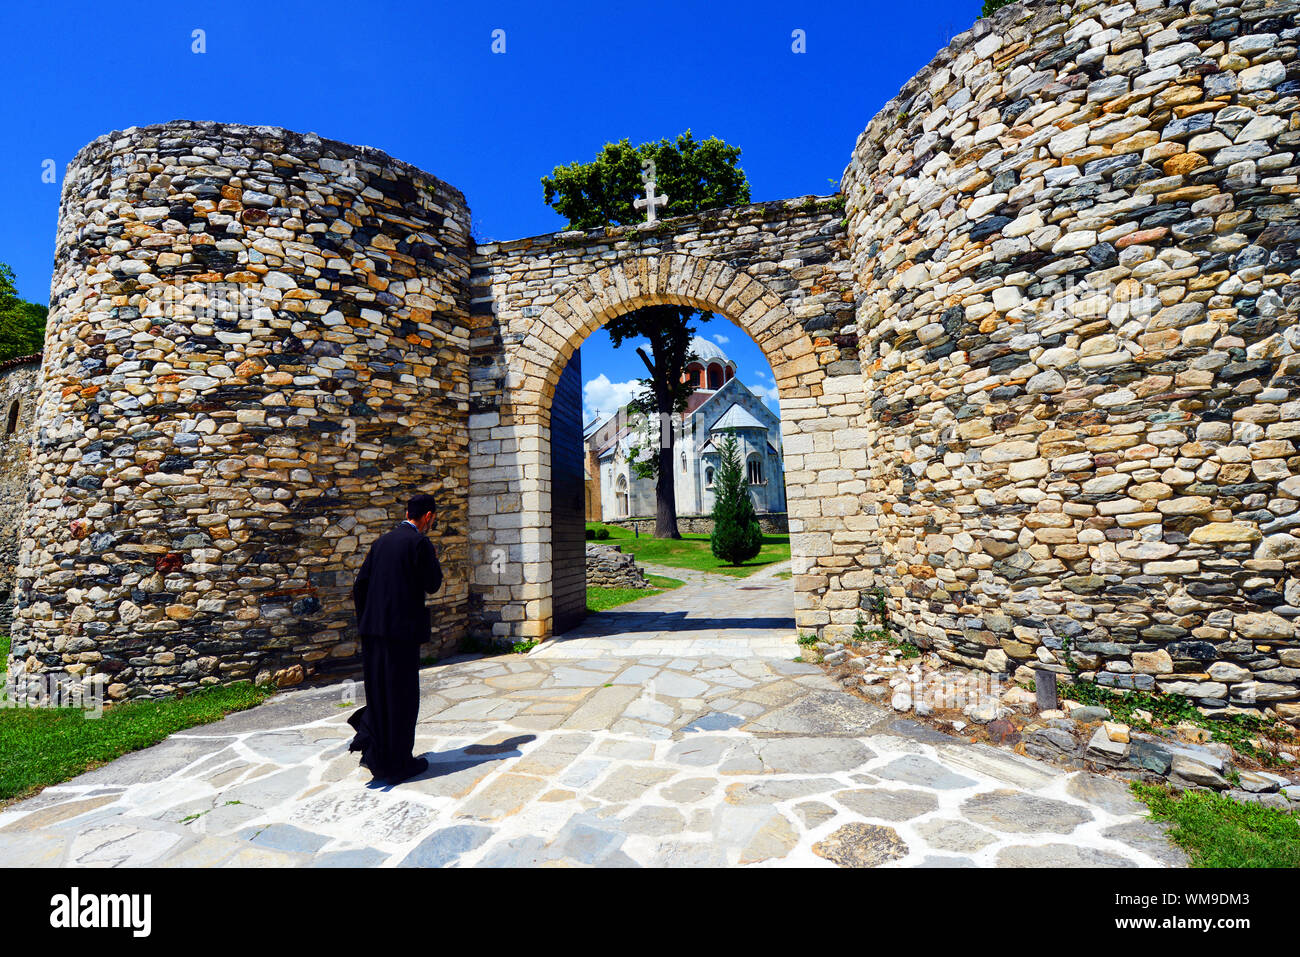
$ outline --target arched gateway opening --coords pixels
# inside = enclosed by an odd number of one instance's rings
[[[765,282],[724,262],[687,255],[630,255],[581,276],[557,275],[547,288],[540,284],[536,296],[496,302],[495,318],[504,350],[498,408],[471,416],[470,543],[479,630],[501,638],[546,638],[555,633],[555,587],[559,546],[552,525],[553,469],[552,406],[566,366],[581,342],[614,317],[648,306],[667,304],[689,306],[726,317],[757,343],[773,369],[782,421],[797,626],[801,631],[852,630],[870,570],[845,546],[837,556],[835,546],[852,541],[859,557],[867,524],[861,371],[845,368],[830,340],[810,334],[795,312],[802,295],[782,295]],[[525,298],[550,300],[539,309]]]
[[[733,433],[742,479],[764,536],[761,552],[749,558],[736,575],[706,576],[718,583],[730,578],[734,586],[711,602],[707,629],[685,609],[700,607],[692,588],[648,605],[637,603],[586,625],[578,637],[635,632],[653,617],[660,632],[668,619],[655,616],[655,608],[672,610],[673,634],[703,633],[743,642],[745,637],[714,633],[757,628],[755,621],[762,618],[766,641],[790,639],[793,631],[788,529],[780,422],[770,365],[749,337],[737,334],[737,325],[710,312],[660,305],[623,311],[578,345],[563,368],[551,402],[550,425],[553,632],[559,636],[585,623],[589,596],[598,607],[605,595],[589,595],[588,586],[617,586],[619,577],[601,550],[610,546],[635,555],[642,572],[679,580],[684,577],[678,569],[712,557],[708,541],[717,494],[710,474],[721,462],[724,433]],[[643,341],[656,364],[665,350],[651,344],[666,314],[670,321],[684,311],[692,328],[686,353],[732,374],[711,387],[698,380],[689,384],[690,359],[683,364],[682,380],[692,388],[665,422],[626,403],[610,404],[626,390],[654,402],[636,381],[646,373],[634,351]],[[656,550],[658,496],[662,484],[671,489],[677,529],[684,541],[669,554]],[[624,329],[621,353],[605,333],[617,325]],[[731,598],[751,599],[725,616],[722,611]],[[672,443],[666,462],[660,463],[657,441]],[[750,375],[743,379],[736,374],[741,356]],[[601,541],[593,555],[587,537]],[[731,356],[722,349],[724,343],[735,343]],[[779,597],[769,595],[774,575]],[[609,376],[631,378],[635,381],[611,382]]]

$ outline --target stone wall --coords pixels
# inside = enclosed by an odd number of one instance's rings
[[[0,634],[8,634],[13,612],[13,591],[18,560],[21,519],[27,496],[35,396],[41,356],[35,355],[9,360],[0,364],[0,630]]]
[[[637,564],[633,555],[622,553],[618,544],[611,544],[587,542],[585,548],[586,583],[588,587],[612,587],[645,589],[653,587]]]
[[[404,501],[418,491],[433,491],[442,501],[437,542],[447,579],[432,605],[436,631],[432,652],[452,647],[465,632],[469,214],[460,192],[380,152],[272,128],[181,122],[110,133],[79,152],[64,179],[42,386],[37,397],[33,492],[25,521],[12,654],[26,671],[79,675],[106,686],[111,697],[154,695],[243,677],[285,681],[359,667],[351,582],[371,541],[401,519]]]
[[[470,563],[474,570],[474,627],[481,635],[516,641],[551,633],[551,529],[543,516],[550,514],[550,402],[564,364],[586,337],[611,317],[648,305],[671,303],[712,311],[731,320],[761,347],[773,368],[780,401],[798,626],[849,635],[879,554],[872,503],[863,497],[867,489],[863,394],[849,265],[844,255],[843,211],[838,197],[806,197],[665,220],[650,226],[567,232],[478,247],[472,275]]]
[[[864,132],[844,177],[870,420],[871,500],[879,502],[891,616],[919,640],[948,658],[1003,672],[1042,662],[1062,670],[1068,653],[1102,684],[1180,692],[1208,707],[1269,705],[1292,720],[1300,716],[1300,448],[1300,330],[1296,325],[1300,271],[1298,10],[1294,0],[1055,1],[1008,6],[960,36],[891,101]]]
[[[764,534],[773,535],[783,535],[789,533],[788,513],[763,513],[757,515],[757,520]],[[714,522],[711,516],[686,516],[678,515],[678,530],[683,533],[712,535]],[[653,534],[655,526],[655,519],[651,517],[608,520],[604,524],[636,529],[642,534]]]

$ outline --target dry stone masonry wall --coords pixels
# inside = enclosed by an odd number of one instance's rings
[[[878,502],[892,618],[947,658],[1000,672],[1072,662],[1104,685],[1183,693],[1207,707],[1267,707],[1294,721],[1300,714],[1300,448],[1300,330],[1297,326],[1300,141],[1300,5],[1292,0],[1077,2],[1010,5],[959,38],[903,89],[862,134],[844,179],[870,417],[871,499]]]
[[[33,486],[25,523],[13,648],[16,666],[29,675],[73,674],[104,685],[111,697],[164,694],[206,683],[256,677],[286,682],[359,665],[350,587],[369,542],[400,520],[405,499],[419,489],[442,497],[440,547],[448,579],[434,605],[435,649],[453,647],[464,633],[468,593],[464,564],[467,464],[468,210],[459,192],[379,152],[270,128],[180,122],[110,134],[87,146],[69,166],[64,185],[35,440]]]
[[[28,484],[35,402],[35,385],[39,371],[40,355],[12,359],[0,364],[0,622],[10,622],[13,611],[13,591],[16,578],[21,526]]]
[[[623,553],[618,545],[587,542],[585,548],[586,586],[646,589],[653,587],[637,564],[634,555]]]
[[[784,535],[789,532],[788,517],[786,513],[762,513],[755,517],[764,535]],[[714,529],[714,522],[711,516],[678,516],[678,529],[683,533],[711,535]],[[640,534],[654,535],[655,522],[654,518],[637,519],[610,519],[603,524],[636,530]]]

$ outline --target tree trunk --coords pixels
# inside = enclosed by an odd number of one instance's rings
[[[659,415],[658,421],[659,435],[658,470],[656,485],[656,524],[655,537],[663,539],[681,539],[678,529],[674,485],[674,435],[672,427],[672,398],[670,394],[660,394],[656,396]]]

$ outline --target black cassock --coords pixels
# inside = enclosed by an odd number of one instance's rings
[[[362,752],[362,759],[376,779],[398,779],[408,777],[420,764],[412,754],[419,703],[418,671],[420,646],[431,638],[431,621],[424,595],[438,591],[443,577],[433,544],[413,525],[404,522],[379,538],[371,547],[354,584],[353,595],[361,638],[366,705],[348,719],[356,733],[349,750]]]

